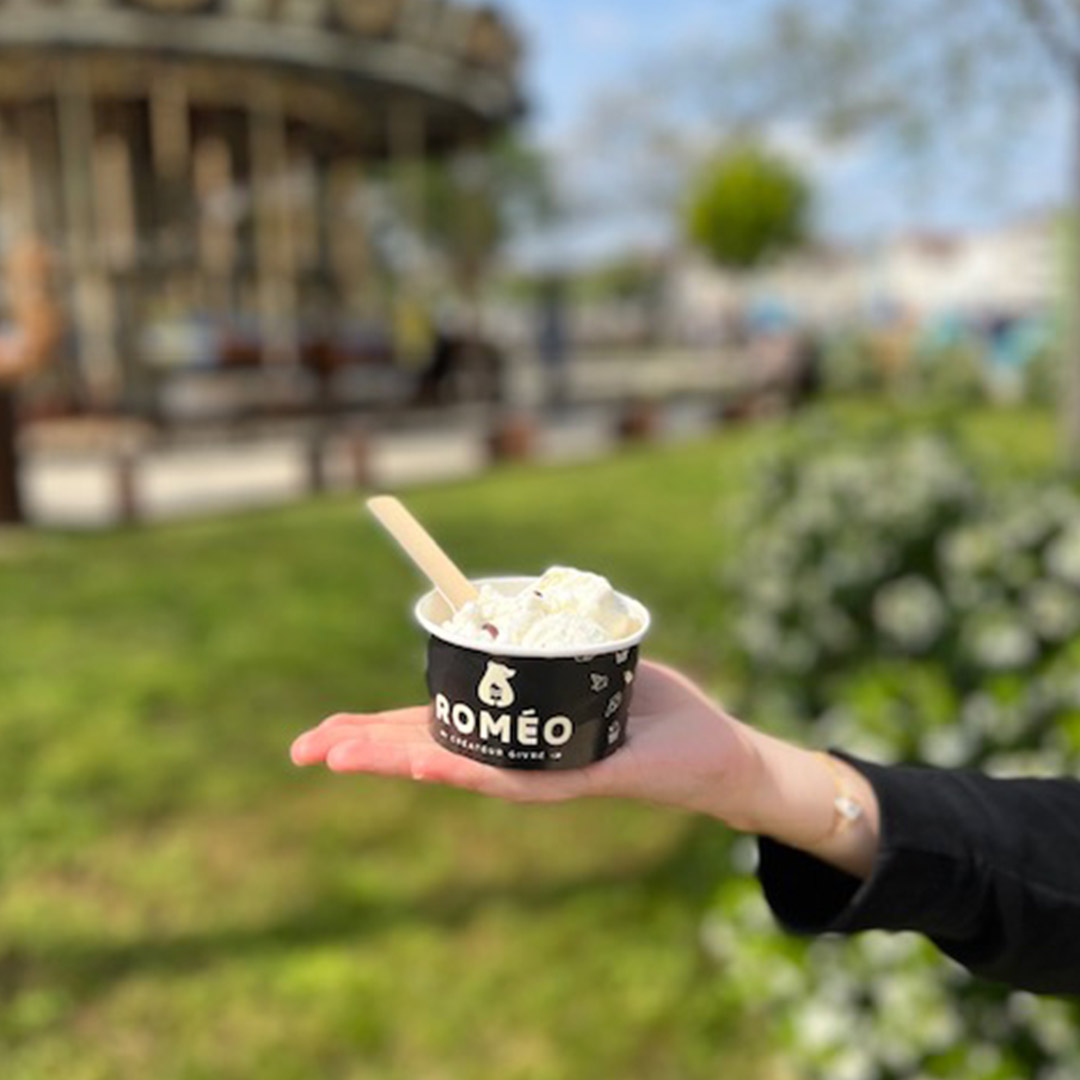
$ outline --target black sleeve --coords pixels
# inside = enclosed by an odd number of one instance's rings
[[[1080,994],[1080,781],[1065,779],[996,779],[972,772],[872,764],[839,754],[868,778],[881,807],[881,845],[871,876],[862,882],[803,853],[762,837],[758,873],[767,901],[782,924],[797,934],[851,933],[867,929],[916,930],[928,936],[942,951],[978,975],[1040,993]]]

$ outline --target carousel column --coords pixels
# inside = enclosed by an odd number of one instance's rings
[[[5,113],[0,114],[0,209],[3,215],[3,231],[6,241],[22,235],[38,235],[39,227],[35,203],[33,171],[29,146]]]
[[[329,483],[326,465],[327,449],[335,429],[338,403],[336,379],[341,366],[340,355],[332,322],[332,303],[325,274],[325,246],[321,226],[323,216],[322,163],[316,151],[303,139],[297,138],[289,148],[289,178],[286,209],[297,283],[297,312],[307,322],[302,327],[301,360],[314,380],[314,416],[308,426],[305,455],[307,489],[314,493],[324,491]]]
[[[116,106],[106,109],[101,118],[106,129],[95,141],[93,164],[97,235],[96,240],[102,275],[107,275],[115,319],[114,340],[126,398],[138,407],[142,373],[138,360],[139,311],[135,301],[139,287],[139,240],[134,181],[135,175],[129,135],[122,110]]]
[[[114,299],[107,279],[96,260],[95,244],[94,153],[94,108],[85,68],[75,61],[69,61],[60,68],[55,88],[57,107],[59,163],[66,237],[66,252],[72,288],[73,322],[78,340],[82,370],[93,397],[99,401],[115,401],[122,389],[121,371],[114,335],[115,326]]]
[[[254,217],[254,236],[258,306],[263,352],[273,368],[297,367],[300,359],[297,319],[298,313],[295,248],[287,202],[288,161],[285,119],[281,106],[279,88],[274,84],[260,84],[253,96],[248,113]]]
[[[401,186],[407,221],[420,238],[424,235],[426,223],[426,198],[423,165],[427,149],[427,124],[423,106],[414,101],[401,100],[393,102],[388,111],[390,156],[395,172],[395,179]]]
[[[369,315],[373,313],[373,293],[366,216],[362,209],[363,167],[359,159],[349,157],[337,161],[329,167],[324,214],[328,262],[340,311]]]
[[[434,330],[429,283],[425,281],[427,253],[424,249],[427,220],[425,179],[423,163],[427,147],[426,117],[421,105],[415,101],[399,100],[392,102],[387,112],[389,153],[392,179],[403,215],[408,236],[406,243],[397,253],[396,264],[393,268],[392,300],[395,316],[394,345],[398,360],[416,369],[426,362],[433,346]]]
[[[150,82],[148,101],[151,157],[154,173],[153,189],[156,218],[155,255],[157,275],[151,278],[150,290],[143,288],[137,302],[144,309],[137,321],[144,325],[149,316],[148,301],[166,299],[169,318],[189,316],[197,304],[197,272],[193,240],[196,223],[193,188],[191,111],[187,69],[180,63],[157,64]],[[140,403],[143,410],[156,417],[161,417],[160,374],[140,356],[136,363]]]
[[[386,314],[378,298],[363,193],[364,174],[362,162],[358,158],[342,157],[327,165],[325,196],[322,209],[325,250],[335,303],[338,346],[350,352],[357,347],[368,348],[367,341],[349,341],[350,325],[358,317],[366,328]],[[348,454],[352,465],[352,480],[359,487],[365,488],[371,485],[371,438],[363,421],[351,425],[347,433]]]
[[[234,305],[233,291],[237,256],[237,215],[234,196],[234,170],[231,148],[226,138],[216,136],[202,139],[196,146],[194,168],[196,193],[198,200],[198,238],[199,260],[205,303],[218,321],[224,323],[232,312]]]
[[[339,304],[338,285],[333,272],[333,232],[341,223],[333,218],[332,201],[333,196],[332,173],[332,163],[325,153],[316,153],[313,158],[314,174],[314,210],[315,248],[314,257],[317,276],[326,292],[328,299],[336,314]]]

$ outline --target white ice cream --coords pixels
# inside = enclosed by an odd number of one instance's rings
[[[460,640],[489,646],[493,643],[543,649],[586,647],[617,641],[633,633],[640,625],[605,578],[596,574],[556,565],[514,595],[507,595],[488,584],[480,585],[478,599],[466,605],[444,624],[446,630]]]

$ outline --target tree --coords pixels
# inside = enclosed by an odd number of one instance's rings
[[[397,186],[392,204],[399,224],[421,239],[426,248],[441,259],[455,284],[465,295],[474,296],[491,263],[513,233],[549,219],[556,213],[555,198],[546,160],[540,151],[510,136],[489,147],[420,164],[411,184],[406,180]]]
[[[753,269],[767,260],[796,246],[805,239],[810,198],[810,187],[788,164],[753,143],[744,142],[734,146],[707,164],[694,181],[686,213],[686,230],[691,240],[700,247],[721,267],[741,271]]]
[[[1012,5],[1030,25],[1071,95],[1074,115],[1074,175],[1072,179],[1072,205],[1074,235],[1077,227],[1075,219],[1080,212],[1080,4],[1073,0],[1055,4],[1053,0],[1009,0]],[[1068,279],[1069,299],[1069,361],[1064,396],[1064,425],[1068,463],[1073,470],[1080,469],[1080,298],[1074,294],[1080,283],[1080,247],[1073,236],[1073,260]]]
[[[673,60],[663,75],[668,119],[678,125],[677,114],[691,112],[723,131],[775,128],[779,121],[826,139],[864,138],[895,152],[894,161],[936,165],[950,155],[980,155],[986,162],[988,183],[1009,163],[1010,133],[1017,131],[1055,94],[1064,94],[1072,103],[1076,148],[1071,185],[1073,218],[1080,212],[1080,0],[780,0],[747,36],[734,35],[721,44],[703,41]],[[1061,404],[1066,460],[1080,470],[1080,295],[1080,247],[1077,243],[1068,287],[1070,320]]]

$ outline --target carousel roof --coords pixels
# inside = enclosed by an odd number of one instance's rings
[[[516,33],[496,9],[435,0],[0,0],[0,101],[31,93],[39,78],[24,78],[31,67],[40,73],[42,61],[76,54],[102,57],[110,63],[145,64],[146,59],[191,61],[195,67],[217,69],[220,82],[236,73],[289,74],[300,81],[360,100],[366,108],[403,96],[423,106],[433,127],[436,143],[448,144],[500,126],[520,114],[523,106],[518,77],[521,47]],[[115,78],[110,92],[118,92]]]

